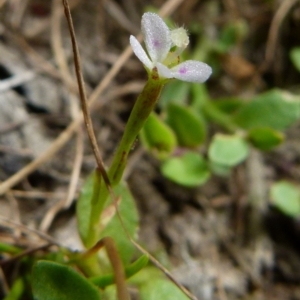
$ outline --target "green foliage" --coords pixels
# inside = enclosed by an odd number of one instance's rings
[[[172,157],[167,160],[162,164],[161,169],[163,175],[169,179],[179,184],[189,187],[200,185],[204,183],[208,180],[210,176],[210,172],[206,162],[202,156],[194,152],[187,152],[181,156],[176,157]]]
[[[249,148],[247,144],[242,137],[236,135],[232,135],[216,134],[213,138],[208,150],[209,159],[213,162],[217,164],[225,166],[230,167],[236,166],[247,158],[249,152]]]
[[[176,287],[173,283],[168,280],[160,278],[153,278],[140,287],[140,294],[141,300],[155,300],[159,299],[170,300],[188,300],[189,298],[183,294],[183,292]]]
[[[134,276],[128,281],[132,284],[136,286],[140,292],[139,299],[144,300],[162,299],[167,300],[184,300],[188,299],[179,288],[168,279],[164,276],[162,272],[156,268],[149,266],[140,271],[137,275]],[[114,300],[116,299],[110,298]]]
[[[117,186],[114,189],[115,194],[119,196],[121,201],[119,207],[119,213],[123,221],[123,224],[129,234],[133,237],[137,237],[138,223],[139,223],[138,212],[133,198],[126,184],[122,182]],[[103,229],[101,233],[100,238],[105,236],[109,236],[113,238],[118,250],[120,256],[122,260],[125,265],[129,263],[135,250],[134,246],[126,234],[120,221],[118,214],[115,214],[108,223]]]
[[[81,299],[98,300],[102,298],[98,289],[84,277],[70,267],[47,261],[39,261],[34,265],[32,272],[32,288],[34,300],[83,300]]]
[[[297,186],[289,182],[285,181],[280,181],[273,184],[270,191],[270,195],[272,203],[272,204],[285,214],[291,217],[295,218],[300,216],[300,188]]]
[[[167,124],[160,120],[160,118],[153,112],[149,117],[145,124],[140,133],[140,137],[147,150],[152,153],[160,159],[163,159],[169,156],[174,150],[177,144],[177,140],[175,135],[171,128]]]
[[[133,263],[125,268],[125,274],[126,278],[129,278],[137,273],[148,264],[149,259],[147,255],[143,255]],[[114,283],[114,274],[110,274],[106,275],[96,276],[88,279],[100,288],[104,288]]]
[[[77,217],[79,230],[82,240],[88,242],[90,239],[91,231],[90,223],[94,213],[95,213],[93,208],[95,199],[93,200],[94,195],[98,196],[94,189],[99,189],[100,183],[97,180],[95,185],[96,175],[96,171],[89,176],[82,189],[80,197],[77,203]],[[134,247],[122,229],[118,216],[116,213],[106,226],[101,225],[101,217],[95,216],[94,218],[97,222],[93,225],[98,227],[103,226],[102,231],[100,230],[97,239],[98,241],[101,237],[110,236],[115,240],[117,247],[124,262],[129,261],[134,251]],[[119,208],[120,216],[124,219],[124,224],[128,231],[132,236],[136,235],[138,224],[138,215],[134,200],[128,188],[124,183],[121,183],[114,188],[115,195],[120,196],[121,201]],[[107,202],[107,206],[113,202]]]
[[[9,244],[0,242],[0,253],[3,252],[13,254],[17,254],[23,251],[20,248],[10,245]]]
[[[21,299],[21,297],[24,291],[25,286],[22,278],[19,278],[15,280],[11,289],[8,294],[3,300],[16,300]]]
[[[84,185],[81,190],[80,196],[76,204],[77,204],[76,208],[78,229],[81,239],[85,246],[92,246],[94,233],[93,226],[99,226],[99,220],[98,215],[95,215],[94,205],[97,200],[98,202],[100,191],[101,185],[101,181],[98,172],[94,171],[87,179]]]
[[[220,98],[215,100],[217,101],[214,101],[214,105],[215,105],[217,109],[226,114],[229,116],[232,114],[233,114],[243,107],[245,105],[242,99],[240,98],[232,97],[228,97],[226,98]]]
[[[300,72],[300,47],[297,47],[293,48],[290,52],[290,57],[292,62],[297,70]]]
[[[190,90],[190,86],[191,84],[186,82],[180,81],[174,81],[169,83],[165,86],[165,87],[162,92],[162,94],[159,100],[159,105],[162,109],[166,109],[167,106],[171,103],[181,104],[185,103],[188,97]]]
[[[176,104],[170,104],[167,109],[167,122],[172,128],[176,134],[179,145],[185,147],[194,147],[198,146],[203,143],[206,135],[206,126],[204,121],[202,117],[190,108],[188,107]]]
[[[276,130],[285,130],[300,118],[300,96],[296,95],[277,89],[273,89],[257,96],[253,100],[242,107],[234,116],[234,121],[240,126],[246,129],[251,129],[255,127],[269,127]]]
[[[284,138],[284,135],[280,132],[268,127],[257,127],[250,129],[248,133],[248,140],[257,148],[261,150],[266,151],[270,150],[279,145],[283,142]]]
[[[243,39],[246,34],[248,30],[247,25],[245,21],[241,19],[237,19],[232,22],[227,24],[223,29],[220,36],[218,41],[217,48],[221,53],[226,53],[242,39]]]

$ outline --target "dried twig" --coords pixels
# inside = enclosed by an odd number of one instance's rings
[[[67,196],[64,195],[62,199],[49,209],[42,221],[40,227],[40,231],[46,232],[49,228],[57,213],[64,209],[68,209],[72,203],[76,193],[76,188],[79,176],[83,158],[83,133],[82,128],[79,127],[77,131],[76,155],[74,161],[73,168],[69,185]]]
[[[288,13],[292,8],[299,0],[284,0],[279,7],[272,21],[269,32],[268,39],[266,44],[265,61],[260,69],[265,70],[272,64],[272,62],[274,59],[276,51],[276,47],[278,38],[280,31],[280,27],[283,23],[284,19]]]
[[[54,239],[46,234],[34,229],[28,227],[20,223],[19,223],[12,221],[9,219],[2,216],[0,216],[0,223],[3,227],[5,223],[7,225],[8,225],[13,228],[18,228],[24,233],[33,233],[37,236],[46,241],[47,241],[52,244],[57,246],[62,247],[62,245]]]
[[[107,187],[107,188],[111,190],[111,184],[104,166],[100,152],[97,143],[96,137],[94,131],[92,122],[88,107],[87,100],[86,92],[84,86],[84,82],[82,74],[80,58],[79,51],[77,43],[72,19],[68,2],[67,0],[63,0],[63,3],[68,24],[70,32],[73,50],[74,58],[75,69],[79,91],[83,114],[86,128],[92,147],[96,160],[98,168]]]
[[[73,78],[68,67],[67,61],[62,43],[61,22],[63,14],[63,10],[61,6],[61,0],[54,0],[52,3],[51,26],[51,44],[54,55],[55,60],[58,67],[60,71],[63,81],[67,83],[67,85],[75,85]]]

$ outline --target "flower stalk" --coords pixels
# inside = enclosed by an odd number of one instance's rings
[[[155,71],[150,74],[147,82],[143,90],[139,96],[131,112],[130,116],[126,125],[125,130],[110,167],[108,171],[108,175],[111,186],[114,187],[121,181],[123,173],[127,163],[128,156],[137,136],[153,109],[159,97],[166,80],[159,79]],[[92,246],[97,241],[101,229],[99,225],[99,215],[100,217],[109,194],[109,192],[104,181],[100,179],[97,170],[94,179],[96,184],[98,187],[94,187],[94,193],[98,199],[94,203],[92,216],[96,218],[89,223],[94,228],[90,228],[91,235],[87,245]]]
[[[202,62],[191,60],[180,63],[180,55],[189,43],[187,32],[184,28],[179,28],[170,30],[161,18],[157,14],[151,13],[145,13],[142,18],[141,27],[144,38],[146,52],[135,36],[130,36],[130,43],[134,53],[144,65],[148,75],[148,80],[143,90],[136,101],[125,128],[125,131],[115,154],[111,165],[107,173],[111,187],[118,185],[121,180],[127,161],[129,153],[136,138],[156,104],[158,100],[163,87],[171,79],[177,79],[189,82],[201,83],[207,80],[212,71],[208,65]],[[103,209],[110,192],[105,180],[96,175],[94,180],[98,187],[94,189],[94,198],[99,201],[93,201],[93,209],[89,225],[90,233],[89,239],[86,246],[91,246],[97,241],[101,229],[99,225]]]
[[[149,78],[143,90],[139,96],[134,106],[129,118],[122,138],[114,157],[110,168],[108,172],[109,177],[112,185],[118,184],[120,180],[127,162],[128,155],[137,136],[139,132],[155,106],[165,83],[165,80],[158,79],[157,75],[152,73]]]

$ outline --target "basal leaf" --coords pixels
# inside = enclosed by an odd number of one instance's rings
[[[140,296],[141,300],[156,300],[160,299],[167,300],[188,300],[189,298],[173,283],[169,280],[164,278],[153,278],[140,287]]]
[[[83,300],[81,299],[98,300],[102,298],[98,289],[84,277],[70,267],[52,262],[46,261],[39,261],[34,265],[32,273],[32,287],[34,300]]]
[[[234,120],[237,124],[246,129],[250,129],[256,127],[269,127],[276,130],[284,130],[293,124],[296,120],[300,119],[300,96],[291,94],[291,93],[277,89],[274,89],[257,96],[253,100],[242,107],[235,115]]]
[[[122,218],[125,227],[130,235],[134,238],[137,236],[138,224],[139,219],[138,216],[138,212],[133,197],[126,184],[121,182],[117,187],[114,187],[114,191],[116,195],[120,196],[121,201],[119,207],[119,212]],[[99,239],[105,236],[109,236],[113,238],[118,250],[120,256],[124,264],[127,265],[132,258],[135,248],[134,246],[125,233],[119,218],[116,213],[102,231],[100,235]]]
[[[210,176],[210,172],[208,168],[207,164],[203,157],[199,154],[194,152],[188,152],[184,154],[184,155],[167,159],[161,166],[161,170],[164,176],[173,181],[179,184],[189,187],[197,186],[203,184],[208,180]]]
[[[257,148],[261,150],[267,151],[272,149],[282,143],[284,139],[284,135],[280,132],[268,127],[256,127],[251,129],[250,129],[248,133],[248,140]]]
[[[270,193],[272,204],[285,214],[291,217],[299,217],[300,215],[300,191],[299,187],[298,187],[293,184],[286,181],[279,181],[281,182],[274,183],[271,188]]]
[[[141,140],[147,149],[147,150],[152,152],[156,156],[160,159],[163,159],[167,157],[172,153],[174,149],[177,144],[177,140],[175,135],[171,128],[166,124],[153,112],[148,118],[143,128],[140,133]]]
[[[167,115],[168,113],[167,120],[168,124],[170,125],[176,134],[179,145],[186,147],[194,147],[198,146],[204,142],[206,135],[206,126],[204,121],[202,117],[197,113],[191,109],[185,106],[175,104],[171,104],[168,106]]]
[[[248,155],[249,151],[249,147],[243,138],[236,135],[232,135],[216,134],[213,138],[208,151],[209,159],[214,163],[230,167],[236,166],[244,160],[245,160]]]
[[[99,200],[100,185],[100,181],[99,174],[95,173],[98,171],[94,171],[87,179],[83,186],[78,200],[76,204],[76,210],[78,229],[81,238],[85,246],[88,247],[93,246],[94,241],[98,239],[94,237],[96,231],[92,228],[98,227],[99,219],[99,215],[96,216],[95,206],[95,202]]]

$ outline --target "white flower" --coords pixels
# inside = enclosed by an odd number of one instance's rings
[[[152,71],[156,67],[160,78],[176,78],[184,81],[201,83],[207,80],[212,73],[212,69],[206,64],[202,62],[191,60],[189,60],[179,64],[179,56],[189,43],[189,39],[185,29],[181,28],[170,30],[161,18],[156,13],[146,13],[142,16],[141,27],[147,52],[147,54],[139,42],[134,36],[130,36],[130,43],[134,53],[145,66],[148,70]]]

